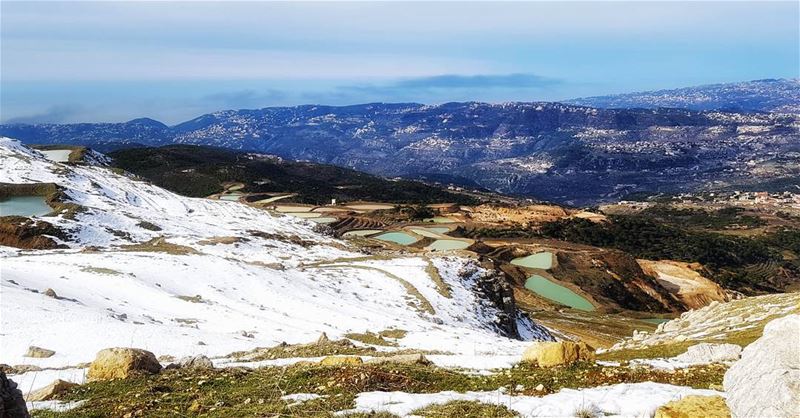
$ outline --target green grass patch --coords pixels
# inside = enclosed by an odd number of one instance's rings
[[[37,412],[36,417],[95,417],[132,415],[153,417],[192,416],[224,417],[235,416],[311,416],[329,416],[334,412],[353,408],[357,393],[372,391],[403,391],[413,393],[433,393],[450,390],[461,392],[470,391],[489,391],[504,388],[511,395],[542,395],[556,392],[564,388],[582,388],[619,383],[632,383],[648,381],[703,388],[721,384],[726,367],[718,365],[702,366],[670,372],[645,368],[605,367],[587,364],[575,364],[567,367],[539,368],[523,365],[488,376],[466,374],[429,365],[408,365],[390,364],[331,367],[299,364],[287,367],[268,367],[254,370],[238,368],[206,370],[166,370],[156,375],[113,381],[87,383],[62,396],[62,400],[86,400],[85,404],[71,411],[61,413]],[[297,404],[280,400],[281,396],[294,393],[317,393],[324,398]],[[435,410],[430,413],[444,413],[450,408],[478,414],[484,406],[459,404]],[[489,409],[487,413],[503,412]],[[540,384],[543,390],[534,390]]]
[[[433,405],[413,411],[412,414],[429,418],[448,418],[452,417],[469,418],[509,418],[518,417],[518,414],[509,410],[505,406],[486,404],[475,401],[453,401],[445,404],[437,405]]]

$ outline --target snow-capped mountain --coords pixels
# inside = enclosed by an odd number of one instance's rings
[[[487,188],[506,193],[521,194],[564,203],[589,204],[621,197],[633,192],[665,192],[690,191],[708,187],[769,184],[773,187],[794,187],[800,165],[800,116],[795,113],[766,113],[702,111],[669,108],[647,109],[603,109],[556,103],[513,103],[495,104],[468,102],[437,105],[403,104],[370,104],[338,107],[328,106],[277,107],[252,110],[231,110],[212,113],[172,127],[141,120],[115,124],[27,125],[0,125],[0,134],[17,137],[27,143],[64,143],[88,145],[99,149],[122,147],[132,144],[158,145],[178,143],[214,146],[275,154],[285,158],[334,164],[385,176],[465,178]],[[785,88],[781,94],[787,103],[797,103],[797,88]]]
[[[734,83],[714,84],[683,88],[581,98],[565,101],[565,103],[604,108],[657,108],[664,107],[697,110],[715,110],[793,113],[800,113],[800,79],[768,79]]]
[[[362,254],[342,242],[316,231],[311,222],[273,214],[235,202],[182,197],[142,181],[117,174],[102,165],[73,165],[54,162],[15,141],[0,138],[0,183],[43,185],[51,182],[59,188],[61,201],[73,204],[71,212],[34,217],[40,226],[45,222],[61,232],[48,236],[64,248],[44,250],[24,250],[0,246],[2,326],[0,363],[60,367],[91,360],[99,349],[116,346],[134,346],[175,356],[193,354],[223,355],[260,346],[314,341],[323,331],[334,339],[348,332],[389,329],[408,331],[399,346],[471,354],[487,351],[517,353],[524,344],[509,335],[526,340],[550,338],[547,331],[525,318],[505,316],[508,306],[498,306],[481,285],[496,278],[473,261],[452,257],[428,257],[418,256],[374,257]],[[52,348],[57,353],[51,358],[33,359],[22,357],[30,345]],[[11,225],[25,218],[4,217],[3,222]],[[430,268],[438,271],[444,284],[431,277]],[[442,292],[440,286],[449,286],[449,292]]]

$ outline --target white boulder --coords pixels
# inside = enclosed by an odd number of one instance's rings
[[[686,352],[675,357],[675,360],[686,363],[695,364],[705,364],[726,362],[739,360],[742,350],[741,346],[734,344],[724,344],[702,343],[688,347]]]
[[[724,388],[727,394],[727,403],[734,418],[756,417],[787,418],[800,416],[800,315],[795,314],[774,320],[767,324],[761,337],[743,350],[741,359],[732,366],[724,376]]]

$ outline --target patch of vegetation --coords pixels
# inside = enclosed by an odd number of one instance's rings
[[[739,207],[728,207],[713,211],[694,208],[678,208],[668,205],[657,205],[644,209],[639,215],[656,219],[666,223],[688,227],[698,227],[717,230],[735,227],[752,228],[768,224],[764,220],[758,217],[749,215],[743,215],[744,209]]]
[[[482,403],[475,401],[453,401],[445,404],[433,405],[413,411],[411,415],[422,416],[428,418],[449,418],[453,417],[470,418],[513,418],[519,415],[502,405],[494,405]]]
[[[426,266],[425,270],[428,275],[435,284],[437,288],[438,293],[447,298],[451,298],[451,290],[449,286],[445,283],[438,270],[431,261],[426,259]]]
[[[748,271],[748,267],[773,261],[783,263],[782,250],[796,247],[800,242],[800,235],[796,231],[779,233],[756,238],[725,235],[711,232],[697,231],[668,224],[637,215],[610,215],[608,223],[596,223],[583,219],[566,219],[543,224],[538,231],[539,236],[600,247],[620,249],[638,258],[658,260],[667,259],[690,262],[699,262],[709,269],[711,278],[726,287],[746,291],[752,288],[763,291],[775,291],[780,284],[765,281],[763,276]],[[797,277],[800,269],[790,262],[787,273]]]
[[[187,296],[189,295],[177,295],[179,296],[174,296],[177,298],[187,302],[196,303],[203,303],[205,302],[201,295]]]
[[[257,348],[253,350],[232,353],[230,357],[245,361],[256,361],[286,358],[311,357],[318,357],[334,355],[374,355],[377,351],[372,347],[358,347],[348,340],[330,340],[325,337],[321,337],[317,342],[306,344],[281,344],[275,347],[263,348]]]
[[[300,364],[287,367],[269,367],[253,370],[237,368],[205,370],[166,370],[157,375],[136,377],[123,380],[93,382],[73,389],[61,397],[62,400],[87,400],[84,404],[72,410],[60,413],[40,411],[33,415],[39,417],[72,417],[139,416],[157,417],[190,416],[224,417],[235,416],[292,416],[329,417],[333,412],[353,408],[356,394],[369,391],[403,391],[413,393],[434,393],[442,391],[489,391],[505,388],[510,395],[543,395],[567,388],[580,388],[619,383],[632,383],[648,381],[703,388],[721,384],[726,367],[717,365],[697,367],[670,372],[645,368],[608,367],[585,364],[575,364],[567,367],[539,368],[522,365],[490,376],[467,374],[432,366],[388,364],[333,367]],[[282,401],[281,396],[294,393],[316,393],[324,397],[301,403]],[[479,411],[480,405],[456,405],[470,411]],[[543,390],[534,390],[540,384]],[[434,408],[433,412],[447,410]]]
[[[138,222],[137,225],[138,226],[144,229],[146,229],[152,231],[160,231],[163,229],[157,225],[147,221],[141,220],[143,221]]]
[[[329,204],[332,198],[341,201],[369,200],[401,203],[452,202],[462,204],[473,204],[477,202],[476,198],[463,194],[450,192],[445,189],[410,180],[390,180],[345,168],[315,163],[285,161],[272,157],[216,148],[185,145],[172,145],[158,148],[134,148],[115,151],[109,154],[113,158],[115,166],[145,178],[159,186],[186,196],[203,197],[223,191],[226,183],[243,183],[247,185],[240,191],[250,193],[264,193],[285,192],[299,194],[291,200],[303,203],[318,204]]]
[[[108,275],[123,275],[123,273],[119,271],[110,268],[98,267],[89,266],[81,268],[81,271],[99,274]]]
[[[182,255],[195,254],[198,252],[190,247],[178,244],[170,243],[163,237],[157,237],[148,241],[140,243],[120,246],[124,251],[141,252],[162,252],[174,255]]]
[[[382,346],[389,346],[394,347],[398,345],[397,342],[386,340],[382,335],[368,331],[363,333],[349,333],[344,335],[346,338],[364,343],[366,344]]]

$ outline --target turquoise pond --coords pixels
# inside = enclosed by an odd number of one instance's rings
[[[42,216],[54,210],[46,204],[43,196],[16,196],[0,200],[0,216],[8,216],[12,215],[21,216]]]
[[[526,280],[525,287],[530,290],[545,298],[553,301],[579,310],[588,311],[593,311],[595,308],[589,301],[567,288],[550,281],[543,277],[538,275],[533,275]]]
[[[671,319],[659,318],[644,318],[646,319],[642,319],[642,321],[647,322],[658,325],[659,324],[664,323],[669,321]]]
[[[470,244],[470,242],[463,241],[457,240],[451,240],[441,239],[433,242],[433,243],[426,247],[426,249],[431,250],[458,250],[467,248]]]
[[[439,238],[440,234],[434,232],[426,229],[420,228],[411,228],[410,230],[416,234],[417,234],[424,237],[433,238]]]
[[[383,234],[373,237],[382,240],[392,242],[403,245],[409,245],[415,243],[418,239],[406,233],[400,232],[390,232]]]
[[[511,261],[511,265],[512,264],[524,267],[540,269],[546,270],[552,268],[553,254],[549,252],[541,252],[535,254],[529,255],[525,257],[517,258]]]
[[[336,222],[337,218],[331,217],[319,217],[317,218],[312,218],[308,219],[314,222],[324,224]]]
[[[346,232],[342,235],[344,237],[365,236],[377,234],[383,232],[383,230],[374,230],[371,229],[367,230],[354,230]]]

